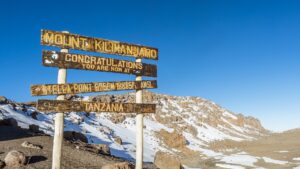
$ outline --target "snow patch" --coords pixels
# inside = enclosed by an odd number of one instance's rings
[[[300,157],[296,157],[292,159],[295,161],[300,161]]]
[[[193,168],[183,165],[184,169],[202,169],[200,168]]]
[[[255,163],[259,160],[256,159],[258,158],[253,156],[241,154],[233,154],[231,155],[222,157],[220,161],[231,164],[241,165],[244,166],[255,167],[254,164]]]
[[[234,115],[232,114],[227,111],[223,112],[223,115],[227,117],[229,117],[236,120],[239,119]]]
[[[216,166],[228,169],[246,169],[244,167],[235,165],[223,164],[216,164]]]
[[[265,162],[270,163],[283,165],[288,163],[288,161],[275,160],[267,157],[262,157]]]

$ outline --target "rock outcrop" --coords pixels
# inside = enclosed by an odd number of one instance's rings
[[[112,154],[110,152],[110,149],[108,145],[104,144],[98,144],[94,145],[99,151],[100,154],[108,155]]]
[[[121,137],[116,136],[113,138],[116,143],[120,145],[122,145],[122,141]]]
[[[163,169],[184,169],[179,159],[180,158],[178,158],[173,155],[159,151],[160,152],[157,152],[155,156],[154,163],[158,168]]]
[[[30,124],[32,125],[29,125],[29,129],[31,132],[38,133],[42,131],[39,130],[39,126],[34,124]]]
[[[79,141],[77,140],[84,142],[84,143],[88,143],[88,140],[84,134],[73,131],[64,131],[64,137],[66,140],[73,141]]]
[[[9,102],[9,101],[6,97],[2,96],[0,96],[0,104],[8,104]]]
[[[174,131],[171,133],[163,129],[158,132],[158,137],[161,138],[161,139],[168,147],[177,149],[181,149],[185,148],[187,142],[185,138],[182,134],[178,134],[178,132]]]
[[[13,118],[8,118],[6,119],[0,120],[0,127],[1,125],[8,126],[19,127],[18,124],[17,120]]]

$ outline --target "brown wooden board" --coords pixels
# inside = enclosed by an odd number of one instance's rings
[[[156,65],[133,62],[122,60],[94,56],[78,54],[70,53],[64,53],[52,51],[43,51],[43,65],[46,66],[63,68],[70,69],[80,69],[96,71],[112,72],[137,75],[143,76],[157,77],[157,69]]]
[[[98,38],[87,37],[75,34],[59,32],[55,31],[47,30],[41,30],[41,44],[43,45],[54,46],[62,48],[68,48],[87,51],[97,52],[109,54],[129,56],[137,58],[143,58],[147,59],[158,60],[158,49],[156,48],[139,45],[115,41]]]
[[[156,111],[156,105],[154,104],[147,104],[125,103],[111,103],[99,102],[77,101],[55,100],[38,100],[37,107],[38,110],[42,112],[106,112],[127,113],[155,113]]]
[[[131,90],[150,89],[157,88],[157,81],[155,80],[146,80],[144,81],[130,81],[108,82],[103,82],[83,83],[79,83],[57,84],[48,84],[32,85],[31,88],[31,92],[32,96],[39,96],[54,95],[75,94],[82,93],[103,92],[110,91]]]

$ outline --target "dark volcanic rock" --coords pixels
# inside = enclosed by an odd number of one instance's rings
[[[9,126],[18,127],[18,122],[13,118],[8,118],[6,119],[0,120],[0,126]]]
[[[37,120],[38,111],[37,113],[37,111],[33,111],[30,115],[33,119]]]
[[[84,143],[88,143],[88,140],[84,134],[73,131],[64,131],[64,137],[66,140],[73,141],[79,141],[77,140],[84,142]]]
[[[38,133],[40,132],[39,127],[38,125],[32,124],[30,125],[29,126],[29,130],[33,132]]]

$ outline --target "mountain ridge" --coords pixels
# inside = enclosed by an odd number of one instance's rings
[[[156,151],[163,151],[177,155],[188,165],[198,166],[195,161],[212,158],[222,157],[225,153],[217,152],[210,148],[210,144],[217,141],[228,140],[236,141],[253,140],[269,134],[269,131],[264,128],[258,119],[234,113],[221,107],[213,102],[199,97],[191,96],[172,96],[145,91],[143,97],[145,103],[157,103],[157,112],[154,114],[148,114],[144,116],[145,161],[153,161]],[[65,113],[65,131],[74,131],[84,134],[89,143],[100,144],[109,144],[113,155],[133,161],[135,157],[135,114],[105,113],[82,113]],[[0,119],[11,118],[16,119],[21,127],[26,128],[31,124],[38,125],[46,134],[53,135],[54,113],[45,114],[37,111],[35,107],[32,107],[33,103],[16,103],[12,101],[8,101],[0,107],[1,112]],[[135,92],[130,93],[113,95],[100,95],[91,97],[85,96],[70,95],[65,98],[69,100],[80,100],[110,102],[135,102]],[[115,142],[116,137],[120,137],[125,144],[120,145]]]

